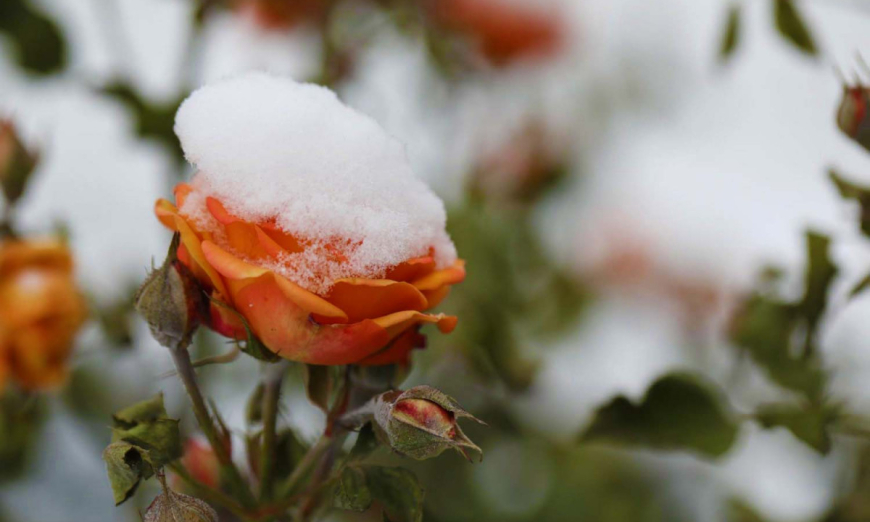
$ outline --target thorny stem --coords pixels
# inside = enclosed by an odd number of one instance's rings
[[[263,423],[263,431],[259,465],[260,475],[260,486],[259,497],[261,502],[268,501],[272,496],[274,473],[274,467],[276,456],[277,420],[280,391],[284,376],[289,366],[289,361],[282,361],[265,367],[263,380],[264,390],[262,407]]]
[[[222,468],[223,474],[225,475],[243,507],[248,508],[254,508],[256,503],[251,491],[232,460],[225,443],[219,433],[212,419],[197,383],[188,351],[183,346],[174,349],[170,349],[177,372],[192,403],[195,416],[200,427],[209,442],[216,457]]]

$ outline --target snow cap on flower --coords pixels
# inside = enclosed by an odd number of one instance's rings
[[[180,209],[201,230],[217,230],[207,209],[207,197],[219,200],[230,214],[249,223],[273,220],[276,226],[309,245],[304,251],[290,254],[270,268],[310,291],[324,294],[336,279],[351,277],[380,278],[392,266],[432,252],[440,269],[456,261],[456,250],[445,230],[446,216],[443,203],[412,171],[402,144],[383,130],[374,120],[344,105],[330,89],[264,73],[249,73],[203,87],[191,95],[178,110],[175,128],[187,158],[198,170],[191,184],[195,189]],[[336,255],[323,256],[324,248]]]

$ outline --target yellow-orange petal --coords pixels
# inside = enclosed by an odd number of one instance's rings
[[[282,357],[311,364],[333,365],[350,364],[377,352],[389,342],[387,331],[374,322],[369,320],[347,325],[318,325],[308,320],[309,313],[294,302],[276,285],[273,277],[264,274],[240,290],[236,297],[237,309],[245,316],[254,332],[267,348]]]
[[[465,269],[465,261],[458,258],[451,267],[436,271],[413,281],[412,284],[422,291],[434,290],[446,285],[450,285],[459,283],[464,280],[466,274]]]
[[[452,332],[458,321],[456,317],[443,314],[432,315],[413,311],[403,311],[378,318],[373,320],[377,324],[387,330],[390,339],[393,339],[411,327],[423,323],[429,323],[436,324],[442,333],[448,333]]]
[[[178,211],[175,205],[165,199],[161,198],[156,201],[154,209],[154,212],[160,222],[167,228],[173,231],[176,231],[175,220],[175,216]]]
[[[273,276],[276,287],[289,299],[308,313],[332,319],[336,322],[342,323],[347,321],[347,316],[342,310],[316,295],[304,289],[280,275],[263,268],[255,266],[245,262],[209,241],[205,241],[202,245],[203,252],[209,263],[224,277],[231,280],[253,279],[268,274]]]
[[[414,328],[410,328],[396,338],[384,349],[366,358],[354,363],[361,366],[377,366],[391,364],[398,364],[407,365],[410,361],[410,355],[411,351],[417,348],[425,348],[427,339]]]
[[[255,226],[241,221],[237,221],[226,224],[224,228],[226,233],[229,244],[235,251],[243,253],[248,257],[254,259],[261,259],[267,256],[267,252],[260,242]]]
[[[221,202],[215,198],[211,197],[206,197],[206,207],[215,219],[222,224],[225,225],[239,220],[236,217],[229,213]]]
[[[231,297],[222,279],[214,267],[210,264],[205,255],[199,238],[193,230],[181,216],[177,215],[175,217],[176,226],[181,238],[181,242],[185,247],[189,256],[206,274],[211,282],[213,287],[218,291],[223,300],[229,300]]]
[[[189,184],[185,183],[178,183],[173,190],[177,208],[182,208],[189,194],[194,190]]]
[[[349,278],[336,281],[326,300],[346,313],[348,321],[352,323],[367,319],[372,319],[405,310],[421,311],[426,308],[427,301],[424,295],[411,284],[386,280],[374,280],[358,278]],[[320,319],[315,315],[316,320]]]

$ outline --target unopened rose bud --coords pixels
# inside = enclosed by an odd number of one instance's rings
[[[865,149],[870,150],[870,88],[862,85],[852,86],[846,85],[843,90],[843,97],[837,113],[837,124],[841,130]]]
[[[465,417],[484,424],[463,409],[452,399],[438,390],[428,386],[419,386],[401,393],[396,391],[385,393],[374,399],[374,417],[380,430],[380,434],[395,451],[418,460],[422,460],[437,456],[447,449],[452,448],[460,452],[465,458],[470,460],[466,451],[470,449],[482,454],[482,450],[463,433],[457,422],[459,418]]]
[[[152,501],[143,518],[143,522],[218,522],[218,516],[214,509],[200,499],[183,494],[175,492],[168,488]]]
[[[0,182],[7,201],[14,202],[20,198],[23,193],[28,180],[37,163],[37,155],[28,151],[21,141],[15,128],[11,122],[6,120],[0,120]]]
[[[178,241],[176,236],[164,263],[160,268],[153,270],[137,294],[135,305],[136,309],[146,320],[154,337],[161,345],[173,349],[186,347],[201,318],[208,312],[206,299],[194,275],[177,258],[176,253]]]

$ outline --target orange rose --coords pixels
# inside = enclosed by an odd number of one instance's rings
[[[521,58],[534,57],[540,58],[555,54],[563,43],[563,27],[557,15],[533,6],[520,6],[513,3],[496,0],[436,0],[429,5],[435,22],[448,29],[467,36],[478,45],[482,54],[493,64],[502,66]]]
[[[321,295],[304,289],[273,269],[286,254],[306,251],[306,241],[283,232],[272,220],[255,223],[244,221],[232,215],[218,199],[206,198],[206,207],[220,229],[217,233],[197,230],[190,217],[178,212],[194,189],[192,185],[181,183],[174,189],[177,206],[162,198],[155,205],[156,215],[164,225],[180,234],[179,260],[190,268],[212,297],[211,317],[207,322],[213,330],[232,338],[244,339],[246,333],[238,316],[243,317],[252,331],[267,348],[281,357],[310,364],[331,365],[353,364],[376,365],[407,362],[411,350],[422,345],[418,329],[424,323],[434,323],[444,333],[452,331],[457,321],[456,317],[421,313],[434,307],[446,297],[451,285],[461,282],[465,277],[464,262],[458,259],[452,266],[438,270],[432,256],[417,257],[393,267],[380,279],[348,278],[335,280],[328,291]],[[342,253],[326,248],[316,251],[340,262]]]
[[[67,372],[67,362],[76,333],[86,318],[86,305],[73,280],[73,264],[70,252],[62,243],[54,241],[15,241],[0,244],[0,388],[9,378],[28,390],[36,390],[57,385],[63,381]]]
[[[286,30],[308,21],[317,20],[326,12],[326,3],[320,0],[234,0],[233,9],[242,16],[249,17],[258,26],[265,30]]]

